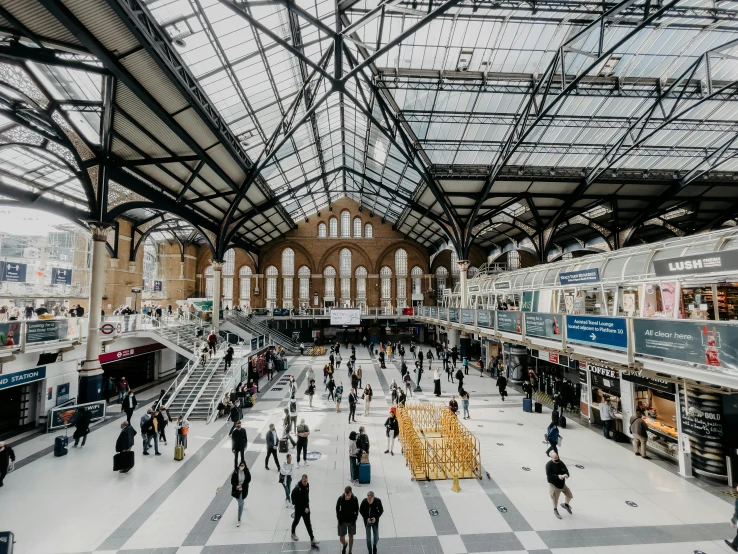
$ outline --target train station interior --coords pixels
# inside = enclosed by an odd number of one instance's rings
[[[0,554],[274,554],[323,551],[332,554],[716,554],[738,550],[738,2],[720,0],[0,0]]]

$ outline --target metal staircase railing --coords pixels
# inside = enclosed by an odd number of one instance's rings
[[[300,346],[288,336],[276,329],[271,328],[263,322],[253,317],[247,316],[240,312],[233,310],[225,314],[225,318],[230,318],[231,321],[253,334],[258,335],[265,335],[275,344],[281,346],[291,353],[298,353]]]
[[[206,370],[195,385],[185,401],[182,409],[188,408],[183,417],[187,418],[196,406],[199,401],[209,382],[215,374],[220,366],[221,363],[225,363],[223,357],[223,356],[218,357],[219,353],[223,354],[226,348],[226,344],[223,343],[219,345],[214,358],[212,358],[206,366]],[[189,401],[193,394],[196,395],[187,408]],[[202,386],[198,386],[201,382],[202,382]],[[201,381],[205,378],[204,382]]]

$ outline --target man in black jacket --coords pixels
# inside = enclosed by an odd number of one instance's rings
[[[280,466],[277,454],[279,443],[279,437],[276,431],[274,423],[269,425],[269,430],[266,435],[267,453],[265,460],[265,469],[269,470],[269,462],[270,456],[273,457],[277,469],[279,472]]]
[[[565,480],[569,478],[569,474],[568,469],[556,452],[551,452],[551,459],[546,465],[546,474],[549,485],[549,494],[553,501],[554,513],[558,519],[562,519],[557,508],[559,497],[563,491],[566,501],[560,505],[572,515],[572,510],[569,503],[573,497],[572,492],[566,484]]]
[[[366,498],[362,502],[359,511],[364,521],[366,532],[367,547],[369,554],[377,554],[377,546],[379,539],[378,528],[379,520],[384,511],[381,500],[375,497],[373,492],[369,491]]]
[[[234,467],[238,467],[238,458],[240,452],[241,460],[245,463],[244,453],[247,446],[247,435],[246,430],[242,428],[241,421],[236,421],[236,428],[231,436],[232,442],[232,451],[234,454]]]
[[[385,426],[387,438],[387,450],[383,453],[391,453],[391,455],[394,455],[393,451],[394,443],[396,438],[399,434],[399,423],[394,413],[396,412],[390,411],[389,416],[385,422],[384,426]]]
[[[352,554],[353,540],[356,530],[356,523],[359,512],[359,506],[358,501],[353,494],[351,486],[346,486],[343,494],[338,499],[336,505],[337,529],[340,542],[342,546],[342,554],[346,554],[346,534],[348,533],[349,537],[348,544],[349,554]]]
[[[236,427],[238,422],[240,422],[241,416],[240,411],[237,405],[233,404],[230,409],[229,419],[233,422],[233,425],[229,433],[229,435],[233,433]]]
[[[356,422],[355,417],[356,409],[356,405],[358,398],[356,393],[355,388],[351,388],[348,397],[349,404],[350,408],[348,422]],[[358,378],[357,381],[358,383]]]
[[[291,531],[291,538],[296,541],[298,540],[296,533],[296,528],[301,519],[304,520],[306,528],[310,537],[311,545],[316,546],[320,543],[315,540],[311,524],[309,504],[309,488],[308,477],[305,473],[301,479],[293,489],[291,495],[291,500],[294,507],[294,516]]]

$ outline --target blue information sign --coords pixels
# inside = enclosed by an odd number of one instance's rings
[[[259,335],[259,345],[258,343],[259,348],[260,348],[264,347],[265,341],[265,336],[261,335],[260,337]]]
[[[46,366],[43,366],[19,372],[1,375],[0,376],[0,389],[4,389],[43,379],[46,377]]]
[[[258,337],[253,337],[250,342],[251,348],[252,352],[253,351],[257,350],[258,346]]]
[[[26,282],[26,264],[2,261],[0,264],[0,281],[13,282]]]
[[[157,292],[161,292],[163,289],[163,283],[164,282],[156,280],[158,281],[154,281],[154,291]]]
[[[52,274],[51,285],[70,285],[72,278],[72,270],[65,268],[58,268],[54,267],[52,270]]]
[[[594,316],[566,315],[567,342],[570,342],[617,350],[627,350],[627,338],[626,319],[618,317]]]
[[[592,269],[587,269],[569,272],[559,273],[559,280],[561,285],[573,285],[585,283],[596,283],[600,281],[599,270],[598,268],[590,268]]]

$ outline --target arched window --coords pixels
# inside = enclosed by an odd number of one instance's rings
[[[356,217],[353,221],[353,234],[354,238],[361,238],[362,236],[362,222],[360,218]]]
[[[274,266],[269,266],[265,272],[267,284],[266,291],[267,309],[273,309],[277,307],[277,287],[278,269]]]
[[[373,231],[372,226],[370,223],[366,223],[364,227],[364,238],[372,238],[373,236]]]
[[[351,234],[351,216],[349,211],[345,210],[341,212],[341,237],[350,238]]]
[[[144,248],[143,275],[143,289],[146,291],[155,291],[155,281],[159,280],[159,248],[153,237],[150,236],[145,239]]]
[[[446,287],[446,283],[448,275],[448,270],[443,266],[439,266],[436,271],[436,294],[439,304],[443,296],[443,292]]]
[[[422,278],[423,272],[421,268],[416,266],[411,269],[412,289],[412,295],[422,295]]]
[[[340,275],[341,297],[342,306],[350,308],[351,292],[352,259],[351,251],[345,248],[341,250],[339,257],[340,262],[339,267]]]
[[[224,256],[224,263],[222,271],[222,308],[224,309],[233,307],[233,291],[235,268],[235,249],[228,249]]]
[[[407,253],[404,249],[400,248],[395,253],[395,270],[398,276],[407,276]]]
[[[308,306],[310,301],[309,297],[310,293],[309,288],[311,273],[310,269],[306,266],[301,266],[298,272],[299,284],[299,297],[300,305],[306,307]]]
[[[333,217],[329,219],[329,237],[332,238],[337,238],[338,236],[338,222],[337,218]]]
[[[323,273],[324,277],[324,300],[333,301],[335,300],[335,283],[336,271],[331,265],[325,268]]]
[[[459,280],[460,270],[458,263],[458,257],[455,251],[451,251],[451,273],[453,285],[451,288],[455,287]]]
[[[290,248],[285,248],[282,253],[282,265],[283,287],[283,308],[288,309],[292,308],[293,290],[294,264],[295,258],[294,251]]]
[[[520,256],[518,250],[512,250],[507,253],[507,270],[513,270],[520,269]]]
[[[391,284],[392,270],[387,266],[383,266],[380,271],[381,305],[386,310],[391,310],[392,305],[391,296]]]
[[[251,278],[253,274],[252,269],[248,266],[243,266],[239,271],[239,281],[240,303],[241,307],[247,311],[251,310],[250,309],[251,285]]]
[[[395,269],[397,277],[397,307],[406,307],[407,289],[407,252],[401,248],[395,252]]]
[[[318,238],[326,238],[327,234],[327,230],[326,225],[325,223],[320,223],[318,226]]]
[[[357,296],[357,300],[366,300],[366,281],[368,273],[365,267],[359,265],[355,272],[356,282]]]
[[[209,299],[213,300],[213,291],[214,281],[213,277],[214,275],[214,271],[212,265],[211,265],[206,268],[204,273],[205,277],[205,296]]]

